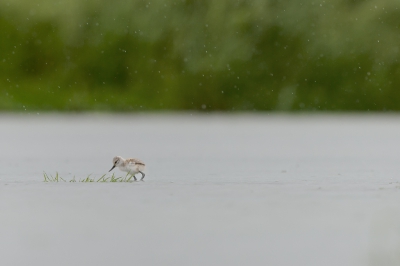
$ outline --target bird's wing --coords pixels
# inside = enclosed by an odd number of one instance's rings
[[[129,164],[136,165],[134,164],[146,165],[141,161],[139,160],[134,158],[130,158],[130,159],[125,160],[129,163],[127,164]]]

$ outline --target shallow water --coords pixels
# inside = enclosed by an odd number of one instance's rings
[[[400,116],[392,115],[208,115],[173,114],[167,115],[46,115],[28,116],[7,114],[0,116],[1,139],[0,168],[0,211],[2,218],[0,230],[0,249],[4,253],[3,260],[10,265],[129,265],[136,263],[146,265],[399,265],[400,261],[400,195],[399,156]],[[96,183],[43,183],[43,171],[52,174],[59,172],[64,179],[83,178],[90,174],[98,178],[110,169],[114,155],[138,158],[146,162],[148,169],[145,182],[112,184]]]

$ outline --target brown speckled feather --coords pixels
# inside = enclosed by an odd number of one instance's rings
[[[141,161],[138,159],[132,158],[128,158],[130,159],[126,159],[125,162],[128,164],[136,164],[145,166],[145,164]]]

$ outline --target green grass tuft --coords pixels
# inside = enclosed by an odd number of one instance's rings
[[[44,178],[43,182],[89,182],[87,183],[96,182],[106,183],[113,182],[121,182],[130,183],[135,182],[131,179],[134,177],[128,174],[124,177],[117,177],[114,173],[110,176],[108,178],[105,174],[98,178],[92,177],[90,173],[86,178],[79,179],[77,180],[75,176],[70,180],[68,181],[61,177],[57,171],[55,175],[54,176],[50,174],[50,175],[45,172],[43,172],[43,178]]]

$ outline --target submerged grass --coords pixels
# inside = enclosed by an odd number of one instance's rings
[[[50,174],[50,175],[45,172],[43,172],[43,176],[44,178],[43,182],[86,182],[100,182],[104,183],[113,182],[126,182],[130,183],[135,181],[132,180],[133,178],[134,177],[128,174],[126,176],[122,177],[116,177],[114,173],[110,176],[107,177],[106,174],[103,175],[99,178],[92,177],[90,173],[86,178],[79,179],[77,180],[75,176],[70,180],[68,181],[61,177],[57,171],[55,175],[54,176]]]

